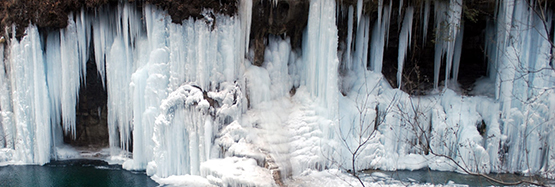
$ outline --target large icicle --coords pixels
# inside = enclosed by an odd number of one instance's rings
[[[364,15],[359,19],[361,19],[357,28],[357,39],[355,45],[356,49],[355,47],[354,55],[352,60],[353,66],[352,68],[358,70],[367,70],[368,62],[368,56],[370,35],[369,34],[370,24],[370,20],[368,16]]]
[[[388,36],[389,31],[391,8],[391,1],[390,6],[384,7],[383,0],[378,0],[378,17],[377,21],[374,25],[372,33],[371,50],[370,54],[371,58],[371,67],[374,72],[381,72],[382,70],[384,50]]]
[[[241,45],[239,59],[236,60],[242,62],[243,62],[248,52],[251,26],[252,20],[252,8],[253,4],[252,0],[240,0],[240,5],[239,10],[241,25],[241,30],[244,32],[236,32],[241,34],[240,39],[238,42],[242,42]],[[275,3],[277,6],[277,1]]]
[[[453,71],[452,78],[452,83],[450,84],[457,84],[458,74],[459,73],[460,61],[462,50],[463,39],[464,31],[464,25],[461,24],[461,28],[456,37],[454,49],[453,62],[452,73]]]
[[[397,84],[400,89],[402,84],[402,79],[403,67],[407,52],[410,47],[412,30],[413,16],[414,11],[412,6],[409,6],[406,10],[404,19],[402,27],[399,38],[398,57],[398,59]]]
[[[92,36],[93,40],[92,41],[94,48],[95,61],[98,73],[100,75],[103,86],[106,88],[106,56],[109,50],[110,46],[113,42],[115,35],[112,31],[116,29],[112,27],[116,26],[115,25],[114,20],[109,17],[114,15],[109,10],[105,8],[101,8],[95,11],[94,20],[97,20],[92,23]]]
[[[58,54],[46,54],[49,56],[59,56],[60,65],[58,70],[57,68],[51,77],[62,75],[55,81],[50,82],[57,88],[51,89],[52,93],[51,97],[58,98],[60,103],[52,103],[55,105],[60,105],[64,130],[66,133],[70,133],[71,137],[75,138],[76,108],[81,80],[84,79],[86,69],[87,45],[88,44],[84,31],[89,29],[82,28],[85,27],[80,21],[78,26],[73,19],[73,17],[70,13],[67,28],[60,30],[59,46],[50,46],[53,48],[47,53],[60,53]],[[53,36],[52,40],[57,40],[57,38]],[[59,92],[53,90],[59,88]]]
[[[137,59],[133,46],[137,42],[137,38],[142,35],[142,25],[141,17],[135,7],[128,3],[118,5],[118,15],[115,26],[116,32],[109,33],[116,36],[110,48],[106,55],[106,77],[108,97],[108,127],[110,139],[111,155],[118,155],[118,148],[125,150],[129,150],[129,144],[131,140],[133,112],[132,99],[133,98],[130,86],[131,80],[131,76],[135,69],[134,63]],[[96,43],[110,40],[109,38],[95,38],[95,40],[104,40]],[[97,29],[106,29],[102,27]],[[105,37],[113,37],[109,35]],[[103,30],[97,32],[103,32]]]
[[[434,4],[435,8],[435,17],[436,37],[434,65],[434,89],[438,90],[440,70],[440,66],[445,58],[445,76],[444,86],[447,87],[451,79],[451,74],[453,63],[453,61],[459,61],[454,59],[458,52],[456,50],[461,50],[461,48],[456,45],[457,38],[461,35],[460,41],[462,41],[462,32],[460,32],[462,25],[462,19],[461,21],[463,1],[461,0],[451,0],[448,2],[436,0]]]

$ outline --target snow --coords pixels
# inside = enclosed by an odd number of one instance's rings
[[[166,186],[177,186],[188,187],[186,186],[195,187],[212,187],[216,185],[209,184],[211,183],[205,178],[200,176],[194,175],[174,175],[164,178],[160,178],[155,176],[151,178],[153,179],[153,180],[161,185]]]
[[[220,186],[254,186],[267,187],[276,186],[272,176],[267,170],[266,168],[259,167],[254,159],[233,157],[227,157],[223,159],[213,159],[203,163],[201,166],[201,175],[209,180],[213,184]]]
[[[361,186],[360,182],[355,178],[346,173],[342,172],[339,170],[332,169],[322,171],[308,170],[302,174],[294,177],[286,182],[287,186],[297,187],[314,186],[328,187],[341,186]],[[390,187],[399,186],[441,186],[443,185],[421,184],[416,184],[414,183],[408,184],[405,182],[395,180],[388,176],[377,172],[376,172],[369,176],[361,176],[365,186],[392,186]],[[451,185],[445,185],[448,186],[453,186]]]
[[[434,1],[435,12],[430,9],[430,1],[424,1],[424,33],[430,14],[435,15],[435,32],[434,87],[437,91],[425,96],[412,96],[390,85],[381,73],[389,35],[392,2],[378,1],[377,21],[362,13],[362,0],[357,1],[357,6],[339,9],[333,0],[310,1],[309,21],[303,37],[303,48],[294,49],[288,36],[268,35],[263,66],[253,66],[246,57],[253,5],[251,1],[240,1],[239,16],[214,15],[210,10],[204,10],[202,19],[186,19],[180,24],[173,24],[167,12],[147,4],[140,10],[131,3],[121,3],[116,7],[99,9],[89,13],[70,14],[67,28],[57,31],[41,31],[34,24],[27,28],[25,36],[20,41],[14,38],[1,45],[0,72],[0,164],[44,164],[53,159],[67,159],[99,156],[128,170],[143,170],[160,184],[200,186],[277,186],[280,181],[292,186],[335,186],[358,185],[358,181],[344,172],[351,169],[412,170],[427,168],[435,170],[462,172],[448,159],[434,154],[449,156],[470,171],[483,173],[502,172],[541,173],[552,177],[555,164],[555,133],[551,124],[555,116],[554,74],[550,66],[550,42],[545,40],[548,33],[537,16],[531,13],[523,0],[499,1],[496,20],[488,22],[486,49],[488,60],[488,75],[478,80],[470,96],[457,93],[457,79],[463,40],[462,0]],[[77,95],[87,73],[99,73],[108,93],[108,122],[110,148],[84,155],[78,150],[63,146],[63,132],[75,135]],[[406,8],[397,10],[405,17],[400,20],[397,84],[401,85],[403,68],[412,43],[414,8],[410,3]],[[344,51],[338,51],[338,31],[335,14],[329,13],[337,10],[348,11],[348,32]],[[84,65],[93,53],[98,72],[85,72]],[[396,182],[390,183],[367,178],[367,185],[403,185]],[[440,86],[440,71],[445,71],[445,85]],[[536,29],[521,29],[533,25]]]

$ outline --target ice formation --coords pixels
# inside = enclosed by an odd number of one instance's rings
[[[413,14],[414,14],[413,7],[408,7],[405,13],[405,17],[403,20],[403,25],[400,33],[398,57],[397,84],[400,88],[401,86],[403,70],[404,63],[407,53],[407,51],[410,47],[410,43],[412,34],[412,30]]]
[[[393,7],[393,2],[378,1],[377,20],[362,14],[362,0],[357,1],[357,6],[338,10],[335,0],[311,0],[307,27],[304,33],[301,50],[293,49],[287,37],[269,35],[263,66],[252,66],[247,57],[250,32],[252,1],[241,1],[238,16],[216,15],[206,9],[202,19],[188,19],[179,24],[172,23],[166,12],[150,5],[142,6],[142,12],[131,3],[121,3],[116,7],[103,7],[92,13],[76,13],[70,16],[67,28],[42,34],[34,25],[29,26],[22,40],[12,38],[0,46],[0,122],[0,163],[5,164],[29,163],[44,164],[55,158],[63,132],[75,135],[75,108],[79,89],[87,73],[99,73],[108,93],[108,116],[111,156],[125,157],[123,167],[132,170],[145,170],[160,181],[178,181],[175,176],[201,175],[207,179],[203,184],[273,186],[278,167],[282,178],[297,176],[328,168],[349,170],[353,168],[352,157],[358,158],[354,165],[357,170],[372,168],[388,170],[430,168],[435,170],[460,171],[448,159],[434,155],[447,155],[473,172],[512,172],[553,174],[555,163],[555,138],[553,126],[555,102],[553,69],[549,37],[553,14],[549,13],[545,24],[523,0],[499,1],[496,20],[489,22],[486,31],[488,39],[485,46],[488,59],[488,75],[477,84],[493,91],[492,96],[463,96],[450,89],[456,85],[463,41],[462,0],[433,1],[434,12],[430,0],[423,1],[423,32],[427,33],[428,18],[435,15],[435,37],[434,86],[438,93],[426,96],[413,96],[391,87],[381,74],[385,49],[388,44],[392,12],[398,11],[399,37],[397,63],[397,84],[401,85],[403,66],[411,46],[415,12],[412,4]],[[338,52],[339,41],[335,15],[329,12],[347,10],[348,30],[344,51]],[[94,57],[98,72],[86,72],[85,63]],[[440,71],[445,71],[445,84],[440,86]]]

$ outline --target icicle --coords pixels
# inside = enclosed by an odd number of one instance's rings
[[[383,61],[384,49],[386,45],[386,40],[388,40],[390,20],[391,3],[389,7],[383,7],[383,0],[379,0],[378,3],[378,19],[374,26],[372,36],[371,55],[370,53],[371,59],[371,65],[374,72],[381,72],[382,70]]]
[[[133,5],[126,3],[118,6],[118,12],[115,24],[116,33],[109,33],[117,36],[113,40],[110,49],[106,54],[106,77],[108,97],[108,122],[110,139],[111,155],[117,155],[120,148],[124,150],[128,150],[131,137],[133,110],[132,94],[130,86],[131,80],[131,76],[135,69],[134,62],[137,58],[133,48],[136,46],[136,40],[139,36],[143,36],[140,29],[143,28],[143,21]]]
[[[62,108],[61,109],[62,104],[61,95],[62,97],[63,78],[60,48],[61,48],[60,41],[60,32],[52,32],[47,35],[46,41],[46,61],[49,63],[46,63],[47,80],[49,92],[51,116],[50,117],[52,124],[59,125],[61,124]]]
[[[370,22],[368,16],[363,15],[360,24],[357,29],[357,33],[356,48],[354,56],[353,63],[355,63],[353,68],[367,70],[368,62],[368,55],[369,33]]]
[[[492,63],[498,64],[495,66],[499,69],[491,69],[491,71],[494,71],[494,75],[496,75],[495,79],[496,93],[495,95],[497,99],[501,99],[501,77],[497,75],[502,73],[497,72],[498,70],[503,69],[502,59],[506,51],[506,47],[509,40],[511,27],[512,17],[514,9],[514,2],[501,1],[501,5],[498,5],[499,9],[497,10],[498,14],[496,29],[496,42],[495,53],[496,61]],[[502,112],[507,112],[508,108],[504,108]]]
[[[410,47],[412,30],[413,16],[413,7],[409,6],[406,10],[402,28],[400,33],[399,40],[398,63],[397,80],[398,88],[401,88],[403,68],[404,63],[407,53],[407,52]]]
[[[353,19],[354,8],[351,6],[349,6],[348,11],[348,25],[347,30],[346,47],[343,59],[343,66],[342,68],[346,70],[351,70],[352,66],[352,62],[351,49],[353,36],[352,36],[354,20]],[[360,19],[360,18],[361,17],[357,18]],[[359,26],[361,25],[359,24],[358,24]]]
[[[357,27],[360,27],[360,22],[362,18],[363,2],[363,0],[358,0],[357,3]],[[353,13],[348,14],[350,15]],[[350,7],[351,9],[351,6]]]
[[[458,76],[460,64],[460,60],[461,56],[462,48],[463,41],[462,41],[464,33],[464,26],[465,25],[461,24],[460,33],[459,31],[456,37],[454,52],[453,61],[453,76],[452,81],[453,83],[457,83]]]
[[[448,20],[450,24],[449,27],[449,40],[445,42],[448,43],[443,47],[447,47],[445,50],[447,51],[446,66],[445,88],[447,88],[451,78],[450,72],[451,74],[454,59],[455,47],[455,41],[458,36],[461,27],[462,5],[462,0],[451,0],[448,11],[448,16],[449,16]]]
[[[337,49],[337,44],[338,40],[337,35],[337,28],[335,24],[335,14],[330,14],[330,12],[335,11],[335,1],[329,0],[325,0],[323,1],[311,1],[307,30],[305,35],[306,39],[303,45],[303,57],[306,64],[305,70],[306,72],[305,83],[313,96],[321,99],[324,103],[324,107],[328,107],[330,110],[330,114],[335,113],[333,102],[337,99],[338,90],[337,87],[338,82],[337,71],[338,66]]]
[[[106,76],[105,61],[107,52],[109,48],[109,44],[113,43],[113,40],[115,36],[111,31],[115,28],[111,28],[112,22],[111,24],[111,19],[108,18],[109,12],[102,8],[97,10],[96,9],[94,19],[97,20],[92,23],[93,33],[93,40],[95,60],[98,74],[100,75],[102,83],[104,88],[106,88]]]
[[[80,77],[84,76],[82,68],[87,68],[80,63],[80,44],[78,30],[76,23],[73,20],[72,14],[69,14],[68,26],[60,31],[60,46],[59,51],[54,50],[53,52],[60,52],[61,70],[61,77],[60,81],[62,91],[60,92],[61,110],[64,131],[71,134],[72,138],[76,137],[75,125],[76,121],[76,109],[80,85],[82,78]],[[83,51],[87,51],[84,48]]]
[[[80,78],[81,82],[86,83],[86,64],[88,60],[89,53],[88,48],[90,44],[90,24],[85,15],[85,11],[86,10],[82,9],[79,16],[76,20],[75,22],[77,34],[78,52],[81,73],[80,71]],[[87,85],[82,85],[85,86]]]
[[[241,30],[243,31],[240,38],[239,42],[245,42],[241,44],[240,53],[238,61],[242,62],[243,65],[244,61],[244,60],[247,55],[249,49],[249,43],[252,18],[252,8],[253,4],[252,0],[241,0],[240,3],[239,11],[241,24]]]
[[[441,64],[444,58],[445,60],[445,76],[444,86],[447,87],[450,79],[455,53],[456,46],[455,45],[461,27],[462,5],[462,0],[452,0],[448,3],[443,1],[439,1],[435,0],[435,11],[436,37],[434,67],[434,90],[438,89],[440,69]]]

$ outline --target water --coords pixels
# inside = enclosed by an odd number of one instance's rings
[[[380,181],[400,182],[406,185],[413,184],[432,184],[441,185],[450,184],[474,186],[502,186],[500,184],[490,181],[482,177],[463,174],[452,172],[448,172],[424,170],[408,171],[409,170],[391,171],[369,170],[365,171],[366,177],[370,178],[371,180]],[[532,181],[536,180],[550,186],[555,185],[555,181],[542,178],[533,178],[512,174],[490,174],[491,177],[508,182],[514,182],[520,180],[525,180]]]
[[[32,165],[10,166],[6,166],[0,167],[0,186],[7,186],[14,187],[18,186],[25,187],[30,186],[34,187],[75,186],[137,186],[158,186],[158,184],[151,179],[143,172],[136,172],[124,170],[118,165],[108,165],[106,162],[97,160],[72,160],[68,161],[54,161],[43,166]]]

